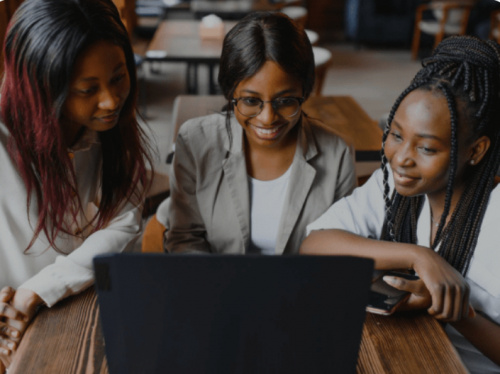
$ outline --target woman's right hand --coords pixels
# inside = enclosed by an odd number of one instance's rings
[[[15,294],[15,290],[10,287],[5,287],[0,290],[0,373],[3,373],[10,364],[12,357],[12,355],[17,346],[17,342],[21,336],[21,333],[7,323],[7,319],[22,321],[26,321],[27,317],[16,309],[10,304]]]
[[[443,258],[431,249],[420,247],[416,251],[412,267],[424,283],[431,297],[432,303],[428,310],[429,314],[440,320],[447,322],[452,321],[458,321],[468,316],[470,312],[469,298],[470,290],[469,286],[464,277]]]

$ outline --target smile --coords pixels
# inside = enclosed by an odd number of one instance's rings
[[[270,139],[275,138],[285,126],[287,124],[282,124],[280,125],[266,128],[260,127],[254,125],[250,125],[250,126],[255,132],[259,138]]]
[[[405,174],[395,171],[394,172],[394,178],[396,183],[402,185],[408,185],[413,183],[419,179],[419,178]]]

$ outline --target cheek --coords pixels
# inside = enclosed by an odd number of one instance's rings
[[[384,146],[384,153],[386,157],[389,162],[391,161],[396,151],[396,146],[393,141],[392,141],[389,139],[387,139]]]

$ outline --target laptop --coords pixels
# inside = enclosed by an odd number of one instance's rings
[[[129,253],[95,257],[96,286],[108,365],[110,374],[165,373],[351,373],[355,372],[373,269],[373,260],[363,258],[323,256],[194,255],[133,254]]]

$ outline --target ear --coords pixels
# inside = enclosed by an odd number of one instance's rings
[[[482,136],[481,137],[475,140],[472,144],[470,148],[469,164],[472,165],[477,165],[482,159],[486,153],[490,146],[491,142],[488,136]]]

